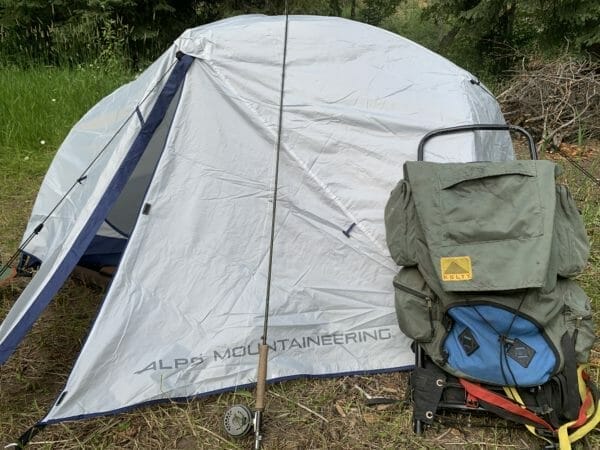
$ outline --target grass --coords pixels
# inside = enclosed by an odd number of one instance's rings
[[[408,373],[396,373],[387,375],[347,377],[325,380],[298,380],[270,386],[264,425],[264,449],[509,449],[532,448],[541,444],[521,428],[492,417],[447,414],[421,437],[412,434],[411,409],[405,402],[369,407],[358,387],[372,395],[405,399]],[[55,151],[72,125],[97,100],[130,77],[128,73],[110,73],[87,67],[72,71],[44,68],[25,71],[8,69],[0,72],[0,180],[0,253],[4,261],[16,249],[39,185]],[[102,290],[69,280],[8,362],[0,368],[0,445],[8,444],[44,415],[62,388],[102,297]],[[124,414],[50,426],[34,439],[35,449],[152,449],[233,449],[252,448],[252,437],[234,441],[224,433],[221,423],[225,410],[234,403],[252,404],[251,393],[241,391],[206,398],[182,404],[165,404],[142,408]],[[565,167],[567,179],[583,213],[593,247],[589,267],[579,280],[594,302],[594,311],[600,311],[600,191],[557,155],[546,155]],[[15,284],[0,288],[0,318],[5,315],[28,281],[21,280]],[[591,146],[591,153],[577,158],[598,176],[600,172],[600,146]],[[600,448],[600,437],[595,433],[586,438],[588,448]],[[593,363],[600,362],[599,352],[593,352]],[[595,368],[592,374],[598,382],[598,372]],[[596,323],[600,323],[600,315],[595,312]]]

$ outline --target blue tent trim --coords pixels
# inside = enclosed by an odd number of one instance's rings
[[[252,389],[257,383],[247,384],[221,389],[191,396],[160,399],[138,403],[114,410],[68,417],[39,422],[34,426],[45,426],[70,421],[75,421],[123,413],[141,407],[164,403],[181,403],[193,400],[235,391]],[[385,369],[344,372],[322,375],[301,374],[290,376],[276,378],[268,381],[268,384],[272,384],[299,379],[324,379],[347,376],[362,376],[413,370],[415,365],[408,365],[406,366],[396,367]],[[68,393],[63,391],[57,400],[59,401]]]
[[[88,247],[93,238],[133,172],[155,131],[162,121],[186,74],[193,61],[193,57],[186,55],[182,55],[175,65],[144,124],[106,190],[72,246],[28,310],[6,338],[0,345],[0,364],[3,364],[14,351],[33,324],[41,314],[77,264]]]

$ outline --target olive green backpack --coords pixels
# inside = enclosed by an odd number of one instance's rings
[[[552,391],[568,400],[553,398],[544,401],[554,410],[564,408],[551,425],[555,441],[562,425],[583,415],[587,426],[600,420],[598,397],[583,381],[582,365],[588,362],[591,348],[595,340],[589,299],[572,278],[584,270],[589,253],[589,244],[582,219],[566,187],[555,182],[560,170],[551,161],[524,161],[456,163],[407,162],[404,167],[404,177],[393,190],[385,210],[387,243],[392,257],[402,268],[394,279],[396,312],[401,330],[416,343],[442,372],[460,379],[465,386],[475,383],[504,388],[513,393],[512,402],[525,398],[538,403],[539,398],[525,395],[523,390],[548,386],[544,395],[550,397],[551,386],[560,385]],[[581,412],[589,401],[598,406]],[[541,426],[529,420],[528,424],[536,430]]]

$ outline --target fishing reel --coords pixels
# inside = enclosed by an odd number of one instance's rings
[[[229,435],[234,438],[240,438],[246,435],[253,429],[254,435],[254,450],[260,450],[263,437],[261,430],[262,415],[264,407],[263,405],[264,401],[264,381],[262,384],[263,388],[258,389],[261,400],[258,400],[259,407],[253,413],[247,406],[240,404],[232,405],[226,412],[224,418],[224,428]],[[259,382],[258,386],[262,385]]]
[[[240,404],[236,404],[227,409],[224,416],[223,423],[225,430],[229,436],[236,438],[240,438],[250,433],[254,426],[253,413],[247,406]]]

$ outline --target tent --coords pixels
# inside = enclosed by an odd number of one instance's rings
[[[256,380],[257,346],[262,334],[279,109],[285,18],[254,15],[228,19],[185,31],[163,55],[135,79],[99,102],[77,123],[59,149],[39,191],[23,241],[24,253],[42,264],[0,327],[0,363],[5,362],[78,262],[90,266],[119,265],[67,383],[41,424],[112,413],[156,401],[206,395],[251,385]],[[472,75],[424,48],[387,31],[341,18],[290,16],[269,331],[269,381],[410,369],[414,363],[409,340],[397,329],[391,279],[398,270],[386,248],[383,213],[388,194],[401,176],[403,161],[415,159],[420,138],[434,128],[473,123],[504,123],[496,100]],[[506,133],[470,133],[439,138],[427,146],[427,159],[438,161],[498,160],[514,157]]]

